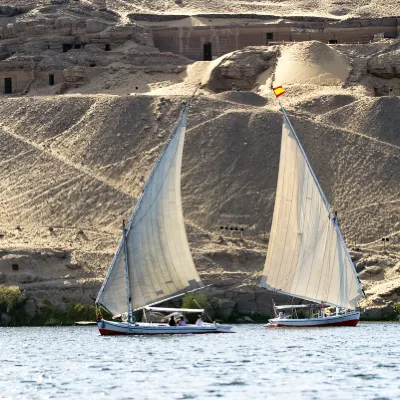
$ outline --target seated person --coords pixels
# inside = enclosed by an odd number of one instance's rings
[[[203,326],[203,320],[201,315],[199,315],[197,320],[196,321],[196,326]]]
[[[171,316],[170,320],[169,321],[169,326],[176,326],[176,322],[174,316]]]
[[[279,312],[279,314],[278,318],[281,319],[286,319],[286,315],[284,311],[280,311],[282,312]]]
[[[186,326],[186,322],[183,317],[184,316],[181,316],[179,322],[179,326]]]

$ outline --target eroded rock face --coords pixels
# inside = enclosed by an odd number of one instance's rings
[[[28,7],[16,7],[8,5],[1,5],[0,8],[0,16],[5,17],[12,17],[16,15],[22,14],[30,10],[29,9]]]
[[[378,55],[368,60],[367,66],[369,73],[381,78],[388,79],[396,78],[400,78],[400,49],[398,49],[393,51],[386,53]]]
[[[66,264],[66,267],[71,270],[75,270],[80,269],[83,267],[79,264],[69,263],[70,264]]]
[[[27,273],[21,273],[17,275],[16,274],[14,278],[17,282],[22,283],[30,283],[35,281],[39,278],[37,276]]]
[[[365,264],[362,262],[358,262],[356,265],[356,272],[359,273],[365,269]]]
[[[374,319],[379,319],[391,317],[393,314],[393,308],[390,306],[386,306],[384,307],[372,307],[367,310],[363,313],[362,312],[362,317],[364,317]]]
[[[366,279],[376,276],[382,272],[383,270],[381,267],[377,266],[368,266],[370,267],[366,267],[359,275],[361,279]]]
[[[258,77],[261,73],[274,65],[276,58],[277,52],[266,47],[248,47],[243,50],[233,52],[222,58],[219,64],[212,71],[207,87],[214,91],[218,92],[228,90],[232,90],[232,83],[237,89],[244,90],[252,90]]]
[[[400,273],[400,262],[399,262],[394,266],[394,270],[399,273]]]

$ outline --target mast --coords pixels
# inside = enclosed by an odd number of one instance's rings
[[[123,220],[122,228],[122,232],[123,238],[122,236],[124,251],[125,270],[126,286],[127,301],[128,309],[128,322],[132,324],[132,306],[130,288],[129,266],[128,250],[127,237],[127,230],[125,226],[125,220]]]

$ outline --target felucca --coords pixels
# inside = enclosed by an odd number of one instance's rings
[[[190,251],[185,229],[181,201],[181,165],[189,104],[185,104],[175,129],[153,168],[144,186],[127,226],[123,226],[122,237],[115,255],[96,300],[96,305],[105,309],[117,317],[125,317],[123,322],[105,321],[100,314],[97,321],[100,334],[105,335],[130,334],[139,335],[170,334],[189,334],[222,333],[229,332],[232,327],[225,325],[201,323],[201,325],[172,326],[168,324],[147,322],[143,323],[135,322],[133,311],[144,309],[149,311],[172,312],[176,311],[202,313],[203,309],[162,308],[155,305],[204,287],[196,269]]]
[[[312,302],[308,304],[274,306],[276,316],[265,327],[311,327],[334,326],[357,326],[361,313],[353,311],[364,291],[339,228],[336,214],[333,213],[286,112],[281,103],[279,102],[283,117],[282,135],[277,189],[269,243],[265,265],[260,284],[264,288]],[[309,318],[298,318],[296,309],[306,309]],[[326,315],[323,309],[328,306],[336,307],[336,314]],[[282,86],[273,89],[277,97],[284,93]],[[291,315],[287,317],[284,310],[291,310]],[[318,315],[313,318],[313,309],[318,311]]]

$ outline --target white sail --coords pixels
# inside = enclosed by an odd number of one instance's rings
[[[337,225],[333,220],[333,216],[302,148],[283,108],[284,115],[278,181],[273,219],[266,261],[260,285],[268,289],[272,289],[304,299],[354,309],[358,300],[362,295],[362,287]]]
[[[169,297],[173,295],[203,286],[197,272],[190,252],[185,229],[181,201],[181,171],[182,157],[188,111],[186,107],[181,117],[180,123],[153,169],[144,187],[140,198],[130,220],[127,231],[127,249],[129,272],[129,278],[132,308],[136,309]],[[121,242],[99,294],[96,302],[101,304],[114,314],[120,314],[128,311],[127,300],[124,247]]]

